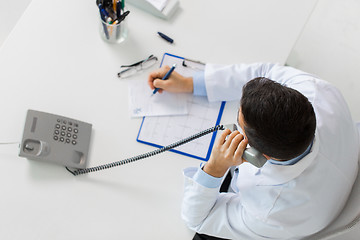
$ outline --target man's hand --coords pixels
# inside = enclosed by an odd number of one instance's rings
[[[148,77],[148,83],[151,89],[154,90],[155,88],[159,88],[158,92],[161,93],[165,90],[165,91],[174,92],[179,92],[192,93],[193,91],[193,81],[192,77],[185,77],[181,75],[174,71],[167,80],[162,80],[162,79],[170,69],[170,67],[168,66],[163,66],[163,67],[156,70],[150,73]]]
[[[242,164],[244,160],[242,158],[243,153],[248,143],[248,140],[243,138],[245,137],[238,131],[231,132],[229,129],[225,129],[214,146],[209,160],[204,167],[203,170],[210,175],[214,177],[223,177],[227,170],[232,166],[236,166]]]

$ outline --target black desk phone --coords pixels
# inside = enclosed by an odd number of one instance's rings
[[[169,145],[150,152],[122,160],[94,167],[86,168],[86,162],[88,155],[92,128],[91,124],[77,120],[57,115],[33,110],[28,110],[22,140],[20,146],[20,151],[19,156],[34,160],[39,160],[54,163],[65,166],[67,170],[76,176],[77,175],[98,171],[122,165],[155,155],[179,146],[205,135],[218,130],[224,130],[226,127],[233,131],[238,129],[235,124],[223,125],[219,125],[210,128]],[[255,149],[250,147],[244,151],[243,158],[255,166],[259,168],[263,166],[267,160],[262,154]]]

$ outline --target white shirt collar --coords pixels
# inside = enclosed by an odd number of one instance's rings
[[[320,145],[319,138],[316,132],[314,140],[313,145],[309,153],[300,161],[293,165],[276,165],[269,162],[265,163],[265,165],[261,168],[260,168],[256,174],[259,176],[259,181],[256,183],[259,185],[276,185],[285,183],[297,177],[308,167],[309,167],[318,154]]]

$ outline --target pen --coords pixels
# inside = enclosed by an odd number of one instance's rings
[[[98,6],[100,14],[102,20],[106,22],[106,11],[104,9],[102,4],[100,3]]]
[[[160,32],[157,33],[161,36],[159,37],[161,37],[170,43],[173,43],[175,41],[173,39],[164,34]]]
[[[116,11],[117,19],[119,19],[121,14],[121,1],[119,1],[121,0],[117,1],[116,6]]]
[[[106,23],[109,18],[106,18],[106,12],[102,5],[103,4],[99,4],[98,6],[99,8],[100,14],[102,21]],[[103,22],[102,24],[103,28],[106,38],[107,39],[109,39],[109,34],[106,26]]]
[[[131,11],[127,11],[123,13],[118,20],[119,22],[119,23],[125,19],[126,17],[130,12]]]
[[[163,80],[167,80],[170,76],[171,74],[174,70],[176,66],[176,64],[174,64],[171,68],[162,79]],[[155,88],[153,92],[153,96],[159,89],[159,88]]]
[[[113,0],[113,11],[116,12],[117,8],[117,1],[115,0]]]

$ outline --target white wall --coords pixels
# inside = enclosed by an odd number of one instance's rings
[[[319,1],[314,11],[289,57],[287,63],[289,65],[317,75],[323,79],[331,82],[339,88],[348,103],[355,121],[360,121],[360,23],[360,0],[319,0]]]

